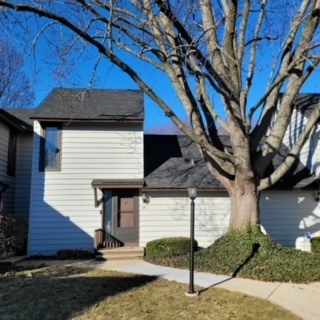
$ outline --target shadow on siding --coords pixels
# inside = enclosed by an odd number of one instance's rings
[[[31,188],[30,213],[29,223],[28,252],[28,256],[55,256],[58,250],[71,249],[86,249],[93,252],[94,248],[94,242],[93,238],[94,234],[90,235],[79,227],[75,222],[71,221],[67,214],[73,211],[68,208],[65,215],[56,209],[44,199],[49,196],[54,206],[54,201],[58,201],[62,207],[70,207],[74,205],[79,201],[79,197],[75,194],[64,193],[63,189],[59,191],[63,186],[59,177],[62,172],[50,172],[51,177],[58,175],[50,180],[51,194],[48,190],[45,196],[46,172],[39,172],[39,155],[40,137],[36,134],[33,147],[35,151],[34,155]],[[74,221],[77,219],[77,215],[73,214]],[[54,193],[60,195],[55,197]]]
[[[310,232],[312,236],[316,236],[319,232],[320,228],[320,209],[315,199],[316,195],[316,191],[289,191],[285,192],[277,191],[270,191],[262,194],[260,203],[261,207],[261,224],[269,235],[276,241],[283,245],[306,250],[310,249],[310,242],[305,236],[307,232]]]

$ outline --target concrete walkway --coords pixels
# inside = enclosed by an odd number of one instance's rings
[[[320,282],[308,284],[299,284],[272,282],[266,282],[236,278],[232,278],[225,276],[199,272],[195,272],[194,277],[194,283],[204,288],[212,287],[213,286],[243,293],[265,299],[277,304],[294,313],[305,320],[320,320]],[[43,263],[47,265],[52,265],[63,264],[68,265],[94,267],[109,270],[130,273],[155,276],[169,280],[189,284],[189,271],[167,267],[157,266],[141,260],[100,261],[90,260],[72,260],[64,261],[52,260],[40,261],[36,260],[30,261],[19,262],[19,265],[39,265]]]
[[[195,284],[205,288],[213,286],[243,293],[265,299],[277,304],[294,313],[305,320],[320,320],[320,282],[308,284],[296,284],[273,282],[266,282],[236,278],[232,278],[225,276],[199,272],[195,272],[194,277]],[[182,282],[187,284],[189,281],[189,271],[155,265],[139,260],[141,261],[119,261],[115,263],[111,261],[101,264],[100,268],[123,272],[148,275],[154,275],[172,281]]]

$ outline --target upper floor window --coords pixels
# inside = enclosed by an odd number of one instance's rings
[[[11,128],[10,127],[9,134],[8,150],[7,165],[7,174],[11,176],[15,176],[16,158],[16,153],[17,135],[16,131]]]
[[[41,138],[40,155],[40,171],[49,170],[60,170],[61,143],[61,137],[60,126],[48,125],[43,128],[43,137]]]

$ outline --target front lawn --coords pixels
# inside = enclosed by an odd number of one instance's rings
[[[52,319],[56,320],[79,319],[98,319],[128,320],[135,319],[139,320],[194,319],[204,320],[209,319],[261,319],[299,319],[298,317],[283,309],[264,300],[237,293],[232,293],[225,290],[212,288],[202,291],[198,297],[192,298],[187,297],[183,294],[187,289],[187,285],[147,276],[119,273],[95,269],[55,266],[3,275],[0,274],[0,320],[41,320]],[[201,291],[201,287],[196,289]]]

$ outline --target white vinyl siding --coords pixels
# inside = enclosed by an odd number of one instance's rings
[[[261,224],[268,234],[276,241],[286,246],[293,247],[299,249],[310,250],[310,246],[309,242],[305,237],[306,232],[310,232],[314,236],[320,236],[320,207],[319,203],[315,201],[316,195],[315,191],[269,191],[262,194],[260,203],[261,209]]]
[[[267,191],[261,195],[261,225],[272,238],[283,245],[305,250],[310,250],[310,243],[305,237],[305,232],[310,232],[314,236],[320,235],[320,206],[315,200],[315,192],[311,191]],[[190,202],[187,193],[151,192],[146,192],[150,197],[150,201],[147,205],[141,201],[140,208],[140,245],[145,246],[148,241],[165,237],[190,236]],[[228,228],[230,213],[230,199],[226,193],[219,192],[203,193],[201,192],[195,200],[195,238],[201,247],[207,247],[224,234]]]
[[[150,198],[148,205],[141,202],[140,209],[140,245],[145,246],[147,242],[156,239],[167,237],[190,236],[190,199],[188,198],[187,191],[174,193],[166,192],[146,192]],[[229,222],[230,208],[230,199],[226,193],[216,192],[208,192],[204,193],[200,192],[195,200],[195,238],[198,242],[199,246],[203,247],[207,247],[227,231]]]
[[[101,227],[101,221],[100,208],[94,208],[94,193],[90,183],[95,179],[143,179],[143,137],[142,126],[136,124],[130,125],[119,124],[83,125],[76,124],[64,125],[61,132],[62,143],[61,150],[61,172],[39,172],[39,144],[40,125],[36,121],[35,128],[32,188],[31,197],[29,243],[29,255],[55,255],[57,250],[69,248],[84,248],[92,250],[94,245],[93,240],[94,230]]]

